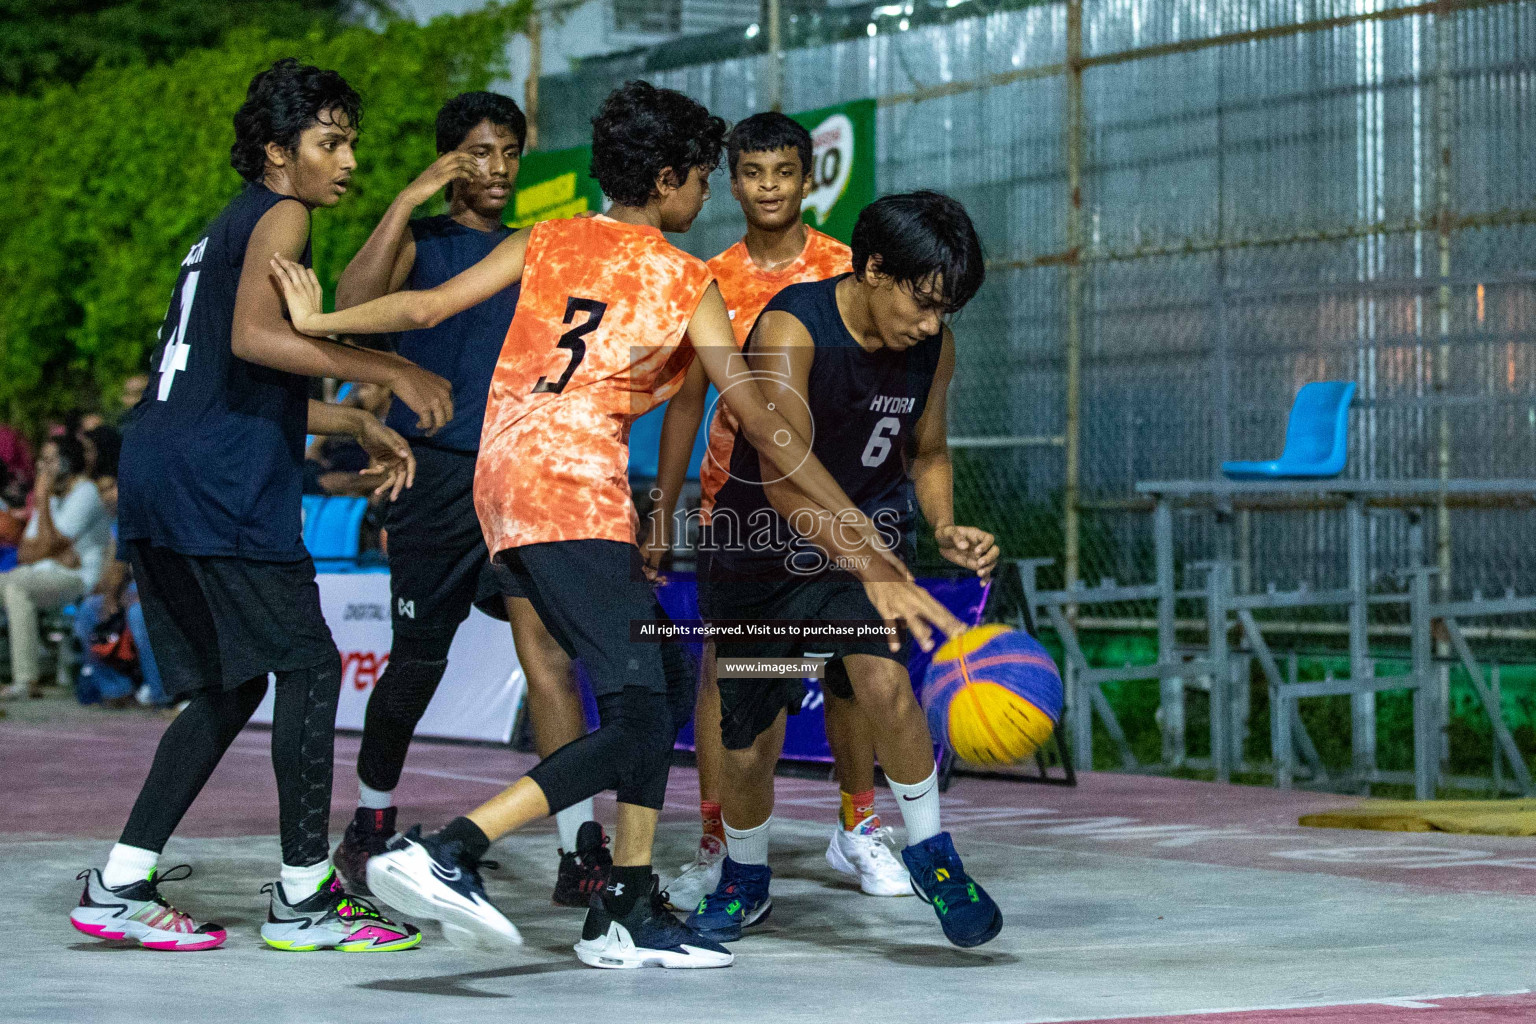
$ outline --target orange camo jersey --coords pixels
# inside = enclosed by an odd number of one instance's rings
[[[851,249],[841,241],[807,226],[807,241],[801,255],[786,267],[770,272],[760,268],[753,262],[743,239],[712,259],[707,264],[719,287],[731,318],[737,349],[743,347],[761,311],[777,293],[790,285],[824,280],[851,271]],[[726,410],[718,407],[710,418],[707,453],[700,466],[701,508],[706,522],[714,503],[716,493],[729,477],[729,467],[737,426]]]
[[[541,222],[530,233],[518,305],[492,378],[474,481],[475,505],[490,552],[555,540],[604,539],[634,544],[637,521],[627,477],[630,423],[677,392],[694,353],[685,340],[686,327],[712,279],[704,263],[669,244],[658,229],[599,217]]]

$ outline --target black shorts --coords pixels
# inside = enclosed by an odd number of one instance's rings
[[[313,562],[308,556],[292,562],[270,562],[235,557],[186,555],[140,540],[124,545],[131,564],[156,661],[167,695],[181,697],[206,688],[232,689],[266,673],[307,669],[336,656],[336,647],[322,613]]]
[[[789,622],[882,621],[857,578],[836,568],[810,576],[747,576],[732,574],[715,563],[700,577],[699,598],[700,615],[707,621],[766,620]],[[721,697],[722,740],[727,749],[746,749],[775,722],[781,710],[798,714],[806,694],[804,679],[730,678],[716,674]],[[854,693],[842,659],[849,654],[867,654],[907,664],[907,642],[904,635],[902,650],[893,653],[883,639],[794,640],[767,638],[715,642],[716,658],[793,658],[829,655],[822,684],[823,692],[848,700]]]
[[[385,518],[389,551],[392,627],[396,635],[431,636],[453,633],[468,616],[472,604],[496,618],[507,620],[503,597],[519,596],[514,579],[491,565],[473,501],[473,484],[476,455],[412,441],[417,467],[414,484],[387,507]]]
[[[599,539],[583,539],[536,544],[507,549],[498,554],[495,561],[532,603],[544,625],[569,656],[582,660],[596,696],[621,693],[625,687],[635,686],[666,695],[679,728],[691,710],[697,673],[681,643],[638,642],[632,638],[631,622],[669,621],[642,569],[637,545]]]

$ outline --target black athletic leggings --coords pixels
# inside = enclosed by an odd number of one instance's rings
[[[455,634],[450,632],[422,636],[396,635],[393,640],[389,661],[370,696],[365,715],[365,726],[357,763],[358,776],[364,784],[374,789],[389,792],[397,787],[414,731],[445,674],[448,654]]]
[[[334,653],[331,659],[314,667],[277,673],[271,751],[279,798],[279,818],[283,864],[308,867],[329,857],[328,822],[332,787],[335,722],[341,679],[341,659]],[[251,679],[233,690],[207,689],[198,692],[164,732],[149,773],[120,838],[123,844],[160,852],[233,741],[259,705],[268,687],[265,675]]]

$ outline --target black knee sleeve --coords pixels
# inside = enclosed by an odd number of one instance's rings
[[[539,785],[554,813],[605,790],[615,790],[620,801],[659,810],[663,802],[675,730],[666,695],[631,686],[620,693],[598,697],[601,726],[586,736],[563,747],[539,763],[528,775]]]
[[[300,866],[318,863],[329,855],[328,822],[332,791],[335,724],[342,669],[340,658],[334,651],[328,659],[313,667],[277,673],[272,740],[272,753],[279,798],[280,835],[284,864]]]
[[[397,785],[415,728],[421,719],[446,671],[447,655],[454,635],[450,634],[423,637],[397,636],[393,643],[389,662],[375,685],[366,709],[364,732],[358,760],[358,775],[371,788],[388,791]]]

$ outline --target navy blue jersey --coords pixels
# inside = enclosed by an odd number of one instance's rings
[[[294,200],[252,183],[232,200],[185,256],[159,337],[150,383],[126,422],[119,471],[119,533],[122,540],[142,540],[186,554],[288,562],[306,556],[301,537],[302,463],[307,418],[308,378],[241,361],[231,351],[231,335],[237,289],[249,239],[259,220],[278,203]],[[312,255],[307,242],[300,261],[308,267]]]
[[[453,419],[429,439],[432,445],[467,452],[477,452],[491,380],[516,306],[520,285],[515,283],[490,298],[447,319],[435,327],[396,335],[397,352],[409,361],[451,382],[454,408]],[[415,260],[405,287],[411,290],[427,290],[447,281],[484,258],[513,231],[504,227],[489,233],[465,226],[446,215],[414,220],[410,224],[415,242]],[[421,437],[416,414],[396,398],[386,418],[387,424],[407,438]]]
[[[836,303],[836,286],[847,274],[824,281],[792,285],[777,293],[762,312],[784,311],[803,323],[815,345],[807,395],[812,421],[812,451],[849,497],[890,538],[901,537],[900,551],[910,548],[915,508],[907,470],[907,447],[916,424],[924,412],[942,349],[942,335],[935,335],[904,351],[863,349],[846,328]],[[719,489],[711,519],[712,562],[730,573],[771,575],[790,565],[803,573],[822,564],[773,509],[761,485],[762,474],[756,450],[740,437],[733,446],[729,479]],[[749,337],[743,351],[751,352],[754,338]]]

